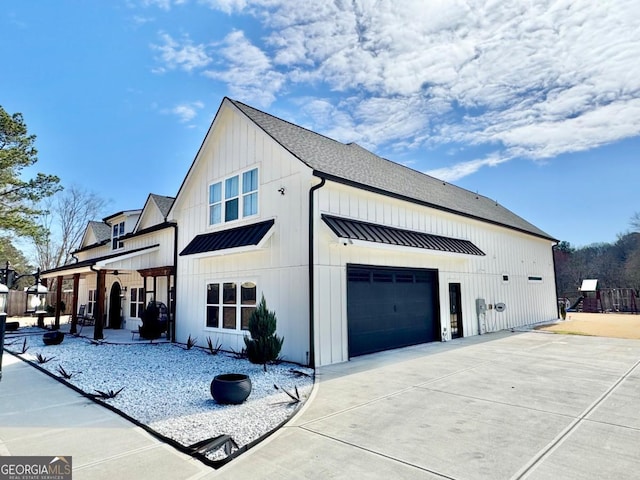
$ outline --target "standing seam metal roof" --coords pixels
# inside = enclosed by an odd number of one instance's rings
[[[421,232],[407,230],[376,224],[327,215],[321,215],[324,221],[338,237],[372,242],[447,252],[481,256],[486,254],[474,244],[467,240],[439,236]]]
[[[345,144],[273,116],[237,101],[227,99],[259,127],[297,158],[312,169],[320,176],[327,175],[338,181],[356,184],[362,188],[378,191],[439,209],[510,228],[554,241],[553,237],[499,204],[493,200],[435,178],[378,156],[354,143]]]
[[[275,223],[273,219],[265,221],[210,233],[197,235],[179,254],[181,256],[210,252],[252,245],[256,245],[260,242]]]

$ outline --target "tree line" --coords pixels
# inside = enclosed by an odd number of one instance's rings
[[[599,288],[631,288],[635,290],[637,295],[640,291],[640,213],[635,213],[630,221],[631,231],[619,235],[616,241],[612,243],[597,243],[575,249],[569,242],[563,241],[554,247],[553,251],[556,270],[556,280],[558,295],[573,300],[579,298],[579,289],[584,279],[597,279]]]

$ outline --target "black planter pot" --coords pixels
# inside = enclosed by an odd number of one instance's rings
[[[59,331],[51,331],[53,332],[48,332],[43,335],[43,341],[45,345],[57,345],[61,343],[62,343],[65,334]]]
[[[218,375],[212,380],[210,387],[211,394],[218,404],[241,404],[247,399],[251,392],[252,386],[250,378],[247,375],[231,373]]]
[[[16,331],[18,330],[20,326],[19,322],[15,321],[10,321],[12,322],[6,322],[5,330],[8,331]]]

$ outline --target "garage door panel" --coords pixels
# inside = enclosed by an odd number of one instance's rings
[[[435,333],[438,332],[435,300],[437,272],[433,270],[395,269],[364,266],[347,266],[347,305],[349,340],[349,355],[353,356],[435,340]]]

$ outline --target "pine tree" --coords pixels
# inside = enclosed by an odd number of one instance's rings
[[[255,364],[262,364],[265,372],[267,371],[267,363],[277,359],[282,347],[284,339],[277,336],[275,332],[277,321],[275,312],[268,310],[265,299],[263,294],[259,305],[250,317],[248,326],[252,338],[244,337],[248,359]]]

